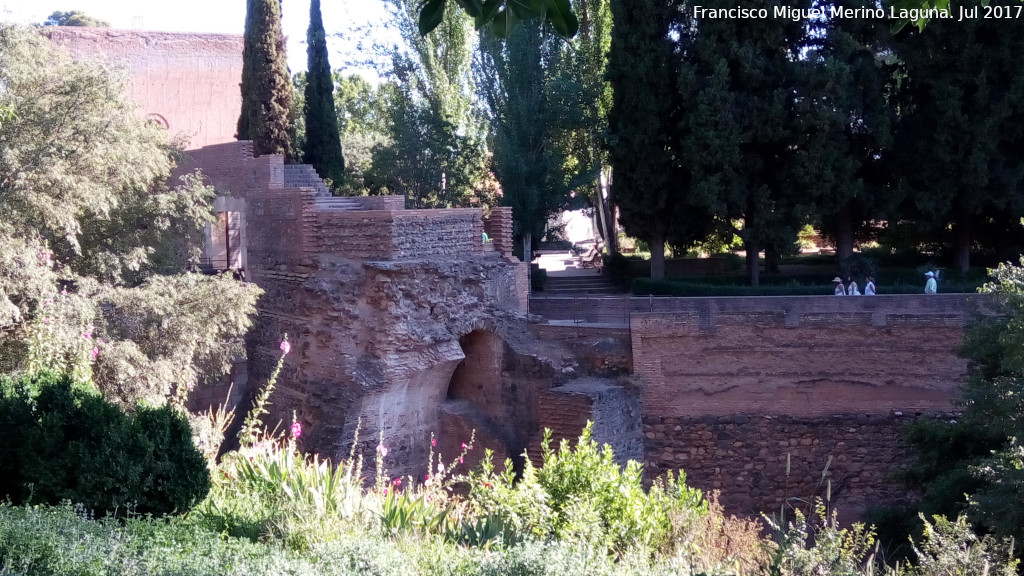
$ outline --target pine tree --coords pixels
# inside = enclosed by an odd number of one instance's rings
[[[291,114],[292,85],[287,68],[285,43],[280,20],[280,6],[278,0],[248,0],[246,20],[241,89],[242,99],[242,108],[238,124],[237,137],[241,140],[253,140],[254,155],[279,154],[289,158],[292,154],[290,133],[292,129]]]
[[[303,147],[304,161],[313,166],[321,177],[330,179],[336,186],[341,184],[345,171],[345,167],[333,94],[334,85],[329,62],[319,0],[312,0],[310,6],[310,21],[307,33],[307,61],[308,70],[306,76],[304,113],[306,137]]]

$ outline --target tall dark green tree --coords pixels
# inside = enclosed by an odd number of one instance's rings
[[[903,212],[944,244],[953,246],[954,267],[966,272],[980,234],[999,228],[1003,237],[1011,231],[1006,226],[1017,227],[1024,212],[1024,62],[1020,57],[1024,42],[1014,20],[969,18],[959,21],[933,21],[921,32],[906,29],[898,39],[898,54],[906,65],[906,89],[900,103],[902,115],[895,147],[899,176],[908,198]],[[992,6],[1016,6],[1011,2],[998,2]],[[977,2],[968,2],[964,8],[979,7]]]
[[[683,163],[690,168],[690,185],[686,192],[688,201],[709,210],[726,234],[733,232],[742,239],[747,256],[747,274],[751,285],[759,285],[759,251],[774,255],[793,246],[806,199],[794,180],[795,157],[802,142],[796,107],[800,94],[800,51],[806,33],[802,21],[771,18],[749,20],[704,18],[695,22],[696,40],[685,54],[680,79],[680,88],[688,105],[681,115]],[[773,2],[749,0],[735,6],[773,9]],[[732,3],[708,2],[708,8],[733,7]],[[733,226],[739,220],[743,227]]]
[[[292,125],[291,116],[292,85],[287,66],[285,41],[281,27],[279,0],[248,0],[247,6],[241,87],[242,107],[237,129],[237,137],[241,140],[253,140],[254,155],[280,154],[288,158],[292,157],[291,140]]]
[[[608,115],[609,133],[609,159],[613,169],[612,194],[627,234],[648,241],[651,249],[651,278],[664,278],[664,249],[666,241],[678,221],[685,173],[677,159],[679,137],[678,126],[683,105],[677,85],[680,61],[669,33],[676,31],[685,36],[689,33],[679,25],[683,12],[676,0],[611,0],[613,22],[607,72],[614,93],[612,106]]]
[[[307,66],[304,109],[305,129],[305,139],[303,149],[303,160],[314,167],[322,178],[328,178],[337,186],[341,184],[345,173],[345,167],[333,94],[334,83],[329,62],[319,0],[312,0],[310,4],[310,21],[307,33]]]
[[[795,157],[794,180],[805,197],[813,202],[812,222],[834,240],[839,268],[845,271],[856,239],[868,231],[868,223],[884,214],[892,214],[897,201],[886,162],[891,147],[895,110],[891,103],[894,90],[896,60],[892,53],[892,35],[888,21],[868,18],[828,18],[815,21],[810,41],[801,59],[800,97],[795,105],[801,141]],[[829,13],[832,6],[854,9],[873,6],[864,0],[823,0],[814,4]]]

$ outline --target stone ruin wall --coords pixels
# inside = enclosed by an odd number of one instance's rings
[[[511,246],[511,210],[494,207],[487,219],[479,209],[405,210],[395,197],[318,199],[316,189],[286,185],[280,156],[251,157],[251,147],[245,142],[208,147],[192,153],[181,172],[200,166],[209,184],[245,203],[248,224],[246,278],[266,291],[258,305],[259,316],[248,340],[248,373],[255,386],[266,381],[281,355],[277,345],[285,333],[293,343],[273,397],[271,421],[291,422],[293,412],[304,427],[303,448],[335,459],[348,455],[358,425],[362,454],[371,460],[380,435],[390,448],[387,465],[392,473],[423,473],[432,433],[438,434],[444,453],[453,454],[472,429],[502,457],[520,453],[537,431],[537,392],[561,376],[559,358],[537,348],[526,335],[527,270],[500,247]],[[484,230],[496,241],[482,243]],[[348,209],[329,208],[340,200]]]
[[[479,445],[493,447],[499,460],[528,448],[536,459],[541,428],[552,428],[555,439],[574,438],[587,420],[597,420],[594,438],[614,444],[620,457],[643,458],[650,476],[683,467],[692,485],[721,490],[728,509],[739,514],[775,510],[787,498],[822,494],[821,471],[832,456],[827,477],[841,511],[857,516],[873,502],[897,501],[908,496],[886,478],[910,455],[898,429],[911,417],[938,417],[951,410],[950,399],[965,364],[955,357],[968,304],[960,297],[663,299],[627,298],[620,302],[535,300],[533,313],[605,326],[529,325],[524,322],[528,284],[525,266],[511,263],[511,213],[501,208],[485,222],[476,210],[401,212],[403,198],[361,197],[358,212],[316,210],[315,188],[285,186],[285,167],[278,157],[253,158],[250,144],[233,141],[240,103],[242,36],[164,33],[85,28],[47,28],[42,32],[77,56],[95,57],[126,69],[141,114],[188,138],[192,157],[178,172],[201,166],[209,183],[233,196],[221,201],[247,218],[247,278],[266,290],[249,344],[249,364],[237,366],[230,401],[241,404],[251,392],[244,384],[264,382],[279,358],[278,341],[286,331],[293,343],[274,401],[274,416],[289,423],[293,410],[306,427],[304,448],[335,457],[346,455],[359,418],[364,453],[371,458],[380,432],[392,450],[387,463],[393,472],[421,473],[431,432],[438,432],[445,454],[451,455],[475,428]],[[209,405],[226,399],[229,384],[201,389],[193,402]],[[483,230],[494,240],[490,245],[477,242]],[[479,461],[480,449],[466,463]]]
[[[171,33],[86,27],[46,27],[41,30],[51,41],[64,47],[75,57],[96,59],[124,69],[128,76],[131,96],[139,103],[141,114],[177,135],[187,137],[189,150],[233,141],[241,106],[240,82],[242,66],[243,37],[239,35]]]
[[[912,454],[900,431],[910,419],[951,417],[956,388],[966,371],[966,362],[955,355],[976,297],[959,295],[840,298],[829,297],[721,298],[686,299],[672,304],[678,312],[633,313],[631,320],[634,371],[642,386],[645,464],[650,477],[683,468],[691,484],[707,490],[721,490],[723,503],[730,512],[745,514],[776,511],[790,498],[824,497],[830,487],[832,501],[846,518],[859,518],[873,506],[904,502],[911,497],[892,476],[911,462]]]

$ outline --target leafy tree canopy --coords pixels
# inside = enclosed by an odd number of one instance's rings
[[[506,38],[522,20],[542,19],[560,35],[567,38],[575,36],[579,28],[579,22],[572,8],[570,0],[454,0],[458,6],[473,18],[478,29],[488,25],[492,33],[499,38]],[[419,11],[418,27],[421,34],[426,35],[443,22],[447,0],[424,0]]]
[[[43,22],[43,26],[68,26],[91,27],[110,27],[108,22],[94,18],[78,10],[72,10],[70,11],[55,11]]]
[[[232,360],[244,356],[241,338],[249,326],[259,288],[227,279],[187,273],[198,260],[203,227],[212,219],[211,202],[215,192],[193,175],[168,184],[178,151],[160,128],[146,124],[126,95],[124,79],[92,62],[76,61],[31,30],[0,25],[0,107],[13,111],[0,128],[0,372],[19,372],[47,368],[62,369],[92,378],[108,398],[132,405],[141,398],[160,404],[172,390],[184,391],[227,370]]]

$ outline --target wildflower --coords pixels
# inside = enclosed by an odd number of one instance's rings
[[[103,344],[104,342],[105,341],[101,338],[97,338],[97,341],[99,344]]]
[[[379,443],[376,450],[379,457],[383,458],[387,456],[388,451],[386,447],[382,442],[380,445]]]
[[[44,302],[44,306],[48,306],[52,305],[54,301],[52,299],[48,299]]]
[[[91,334],[88,332],[83,332],[82,335],[84,339],[91,339]]]
[[[431,445],[432,447],[436,447],[436,439],[437,438],[433,437],[431,439]]]
[[[459,463],[462,464],[464,463],[464,459],[461,455],[459,458]]]
[[[484,487],[489,489],[493,488],[492,484],[486,481],[483,481],[482,484]]]
[[[462,451],[466,451],[469,449],[467,444],[464,441],[461,445],[461,447]]]
[[[187,384],[186,387],[189,392],[193,391],[195,384],[192,382],[191,382]]]
[[[431,477],[430,474],[426,474],[425,477],[424,481],[427,482],[429,482]]]
[[[91,351],[91,360],[95,361],[99,353],[99,349],[94,347]]]
[[[393,484],[396,487],[400,487],[402,483],[402,481],[400,477],[398,477],[394,479]]]
[[[445,468],[443,463],[439,462],[438,465],[438,472],[442,474],[444,473]]]
[[[294,438],[298,438],[301,436],[302,430],[301,424],[298,422],[294,422],[291,427],[291,433]]]
[[[280,348],[286,356],[290,351],[291,347],[290,343],[286,340],[285,340],[280,343]]]
[[[46,316],[48,317],[44,317],[43,321],[45,325],[46,324],[50,324],[50,317]]]
[[[67,296],[67,292],[66,288],[62,288],[61,293],[62,296]]]

